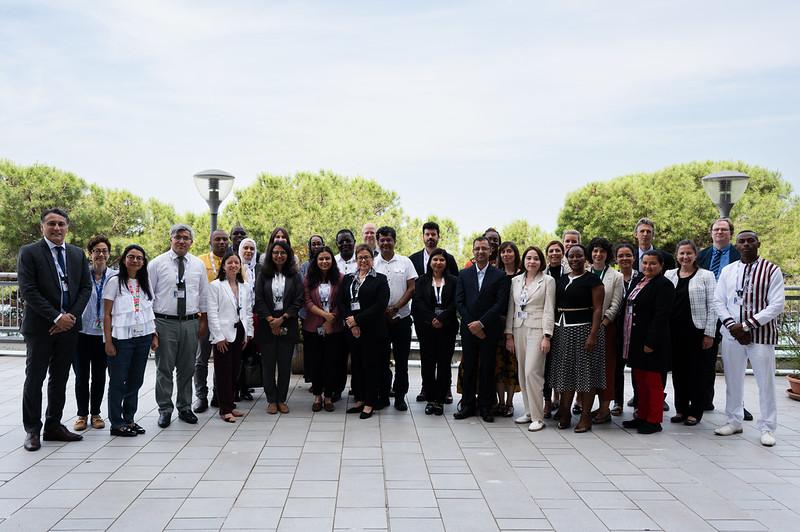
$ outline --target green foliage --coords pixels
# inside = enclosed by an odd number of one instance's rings
[[[655,242],[658,247],[673,250],[677,242],[688,237],[702,247],[710,244],[709,226],[718,215],[718,211],[701,186],[701,178],[713,172],[727,169],[742,171],[750,176],[748,187],[742,199],[733,208],[732,217],[737,230],[747,228],[758,231],[764,244],[764,255],[775,260],[787,273],[800,274],[792,258],[800,256],[800,238],[786,238],[786,227],[796,228],[798,224],[786,225],[786,220],[792,216],[797,217],[797,199],[791,195],[791,187],[778,172],[740,162],[726,161],[704,161],[671,166],[652,173],[640,173],[619,177],[606,182],[589,183],[568,196],[558,218],[558,232],[573,228],[580,230],[585,241],[595,236],[604,236],[615,242],[634,241],[633,233],[636,221],[641,217],[652,218],[656,224]]]
[[[543,229],[537,225],[530,225],[525,219],[517,219],[504,226],[501,228],[497,228],[503,241],[512,241],[517,245],[521,254],[527,246],[535,245],[543,249],[547,242],[556,238],[556,235]],[[464,236],[462,240],[462,252],[457,258],[460,267],[472,258],[472,244],[475,238],[484,234],[484,231],[477,231]]]

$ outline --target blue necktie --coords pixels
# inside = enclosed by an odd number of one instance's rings
[[[719,277],[720,271],[720,267],[722,251],[713,247],[713,255],[712,260],[710,265],[710,269],[714,274],[716,279],[720,278]]]
[[[57,254],[57,260],[60,270],[59,281],[62,289],[61,294],[61,310],[66,311],[69,305],[69,297],[68,290],[63,289],[67,282],[66,271],[66,267],[63,255],[64,250],[62,246],[57,246],[55,247]]]

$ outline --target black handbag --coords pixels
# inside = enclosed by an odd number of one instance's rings
[[[247,388],[257,388],[263,386],[261,354],[254,352],[245,360],[243,369],[244,373],[244,378]]]

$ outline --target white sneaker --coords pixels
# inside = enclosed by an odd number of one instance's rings
[[[776,444],[776,440],[773,434],[768,431],[764,431],[761,435],[760,441],[763,446],[771,447]]]
[[[545,426],[543,422],[538,420],[530,423],[529,428],[528,426],[528,431],[533,432],[539,431],[545,428]],[[763,440],[763,435],[762,437],[762,442]]]
[[[515,421],[516,424],[526,424],[531,422],[531,418],[529,414],[526,413],[516,418]]]
[[[735,434],[742,433],[742,427],[736,427],[730,424],[726,424],[714,430],[714,434],[722,436],[729,436]]]

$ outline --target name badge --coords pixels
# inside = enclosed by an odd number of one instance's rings
[[[185,289],[176,289],[174,292],[174,296],[176,299],[179,298],[184,298],[186,297],[186,293]]]
[[[351,310],[354,311],[360,310],[360,303],[357,301],[352,301],[350,307],[351,305]]]
[[[136,325],[132,326],[132,336],[142,336],[144,333],[144,325]]]
[[[631,306],[627,306],[626,309],[626,313],[632,315],[633,313],[633,307]]]
[[[99,319],[95,319],[93,324],[93,328],[100,329],[98,328],[102,328],[102,321]]]
[[[64,292],[69,292],[68,285],[66,282],[62,281],[61,284],[61,290]]]
[[[434,309],[434,314],[437,316],[441,315],[444,311],[445,310],[443,306],[438,306],[437,304]]]
[[[740,305],[740,307],[743,303],[743,299],[741,296],[735,295],[737,296],[734,296],[733,303],[736,305]]]
[[[323,326],[319,326],[321,327],[317,327],[317,334],[320,336],[325,336],[325,330]]]
[[[524,311],[517,311],[516,314],[516,318],[519,319],[525,319],[528,317],[528,313]]]

